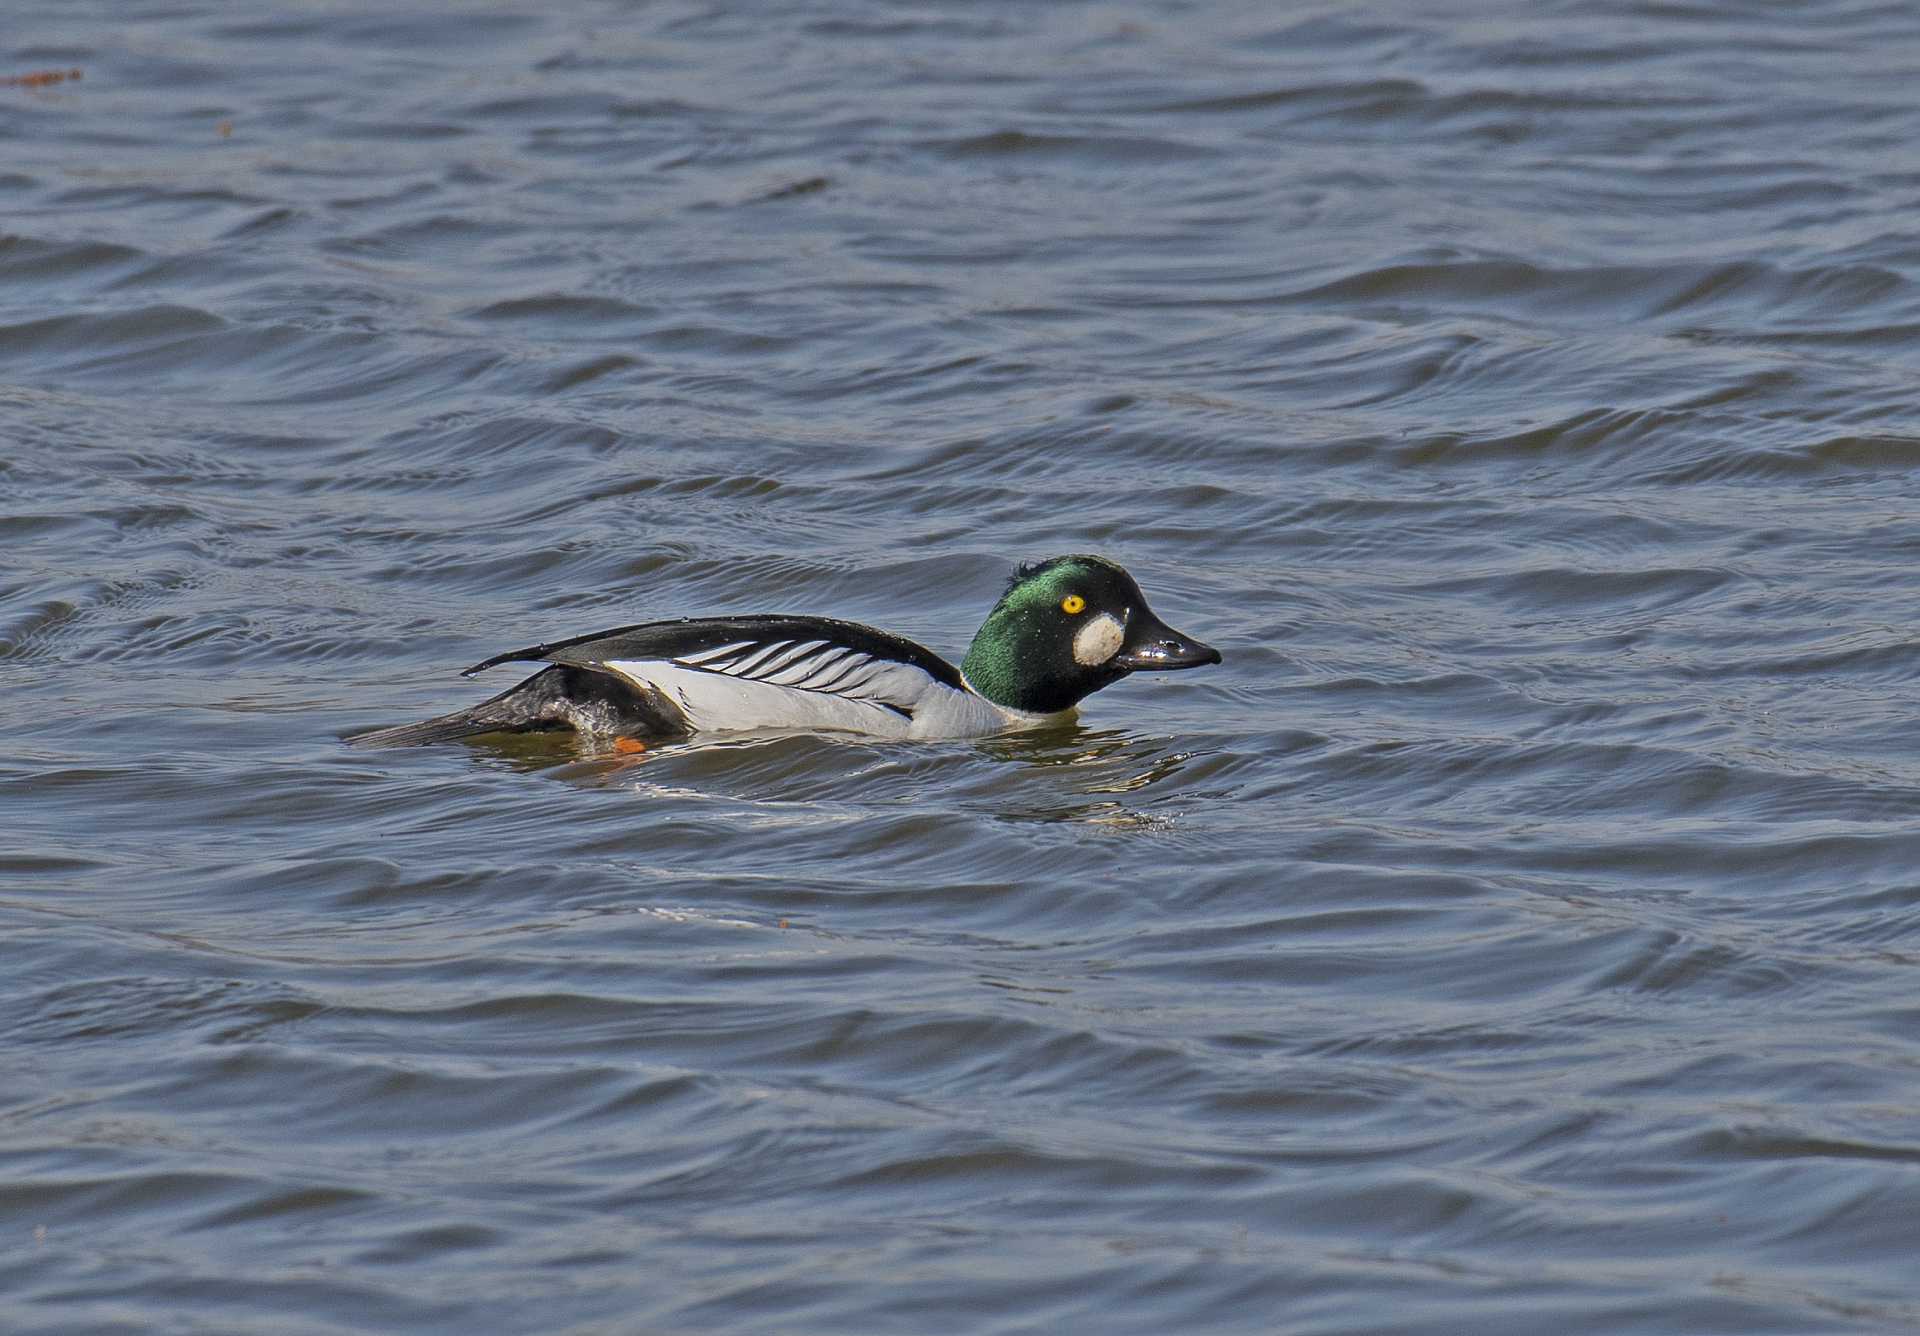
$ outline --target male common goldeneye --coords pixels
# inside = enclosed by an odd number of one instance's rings
[[[1220,651],[1173,631],[1154,616],[1134,579],[1122,567],[1098,556],[1070,555],[1019,568],[973,641],[960,669],[912,641],[855,623],[817,617],[782,615],[694,618],[626,626],[498,655],[465,671],[465,677],[509,661],[544,661],[550,665],[501,695],[451,715],[354,736],[349,743],[363,747],[420,745],[496,731],[573,730],[629,738],[683,735],[694,731],[775,728],[847,731],[893,738],[965,737],[1044,722],[1133,671],[1179,669],[1221,662]]]

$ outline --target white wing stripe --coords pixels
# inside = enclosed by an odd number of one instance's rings
[[[756,646],[753,651],[742,658],[731,662],[718,665],[722,671],[737,676],[751,676],[761,663],[770,659],[793,642],[782,640],[763,647]]]
[[[818,668],[825,668],[839,662],[855,652],[846,646],[832,645],[811,657],[811,662]]]
[[[855,656],[852,663],[842,661],[846,656],[842,655],[820,664],[805,678],[794,685],[805,689],[819,691],[833,691],[839,683],[853,674],[866,660],[866,656]]]
[[[796,668],[803,673],[807,670],[812,654],[827,642],[820,640],[803,643],[756,668],[751,676],[765,680],[777,673],[792,671]]]
[[[857,696],[864,694],[861,689],[870,684],[878,674],[878,669],[872,664],[861,665],[861,669],[834,687],[834,694]]]
[[[675,661],[690,665],[702,665],[713,659],[721,658],[748,647],[754,643],[750,641],[740,641],[678,657]]]
[[[745,640],[693,651],[670,661],[692,675],[722,675],[741,683],[758,683],[773,691],[788,691],[814,698],[833,697],[872,708],[911,713],[925,694],[938,684],[926,670],[819,636],[809,639]]]
[[[824,656],[811,655],[797,661],[784,664],[778,671],[755,674],[761,679],[780,685],[796,686],[819,675],[829,664],[821,662]]]

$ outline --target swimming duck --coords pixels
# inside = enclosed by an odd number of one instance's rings
[[[361,747],[418,746],[490,732],[574,730],[623,738],[684,735],[695,731],[776,728],[843,731],[905,739],[968,737],[1052,721],[1086,696],[1138,670],[1173,670],[1221,662],[1220,651],[1172,630],[1153,614],[1135,580],[1121,566],[1097,556],[1069,555],[1019,567],[974,639],[959,669],[910,640],[856,623],[818,617],[784,615],[690,618],[631,625],[500,654],[464,671],[467,677],[508,661],[540,661],[550,665],[499,696],[446,716],[357,735],[349,743]]]

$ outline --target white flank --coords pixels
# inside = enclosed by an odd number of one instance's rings
[[[976,695],[950,688],[917,667],[834,649],[808,656],[819,644],[805,646],[798,655],[789,642],[770,654],[753,655],[764,663],[742,663],[747,671],[770,671],[783,680],[803,668],[799,681],[816,680],[829,686],[821,689],[738,675],[718,654],[703,654],[715,667],[694,667],[668,660],[609,660],[604,666],[633,682],[661,690],[684,711],[691,726],[701,731],[782,728],[855,732],[880,737],[915,739],[976,736],[1031,722],[1034,717],[1004,709]]]

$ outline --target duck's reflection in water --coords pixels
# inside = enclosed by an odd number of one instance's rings
[[[939,788],[948,802],[979,814],[1012,821],[1085,822],[1108,826],[1153,827],[1169,819],[1127,799],[1179,774],[1194,756],[1171,739],[1069,724],[962,742],[896,743],[827,734],[772,731],[643,740],[607,739],[566,732],[486,735],[463,743],[484,764],[582,786],[665,787],[757,802],[826,802],[892,808],[921,801],[929,789]]]

